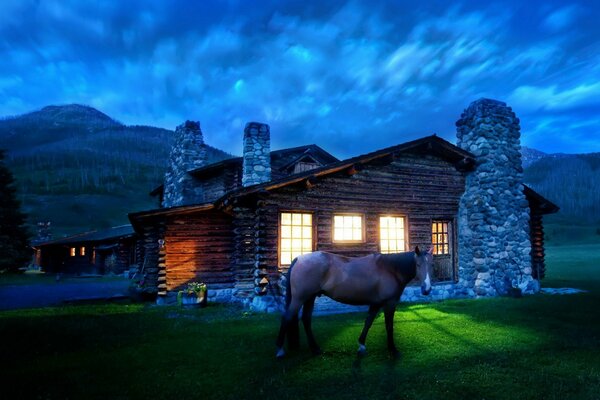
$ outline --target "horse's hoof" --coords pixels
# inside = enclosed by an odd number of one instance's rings
[[[357,354],[359,356],[365,356],[367,355],[367,351],[366,346],[361,344],[358,349]]]
[[[276,358],[278,359],[282,359],[285,355],[285,352],[283,348],[282,348],[278,349],[278,350],[276,354]]]

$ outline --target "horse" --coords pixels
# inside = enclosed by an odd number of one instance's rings
[[[396,348],[393,337],[393,322],[396,306],[407,284],[416,277],[421,281],[421,293],[427,296],[431,290],[431,278],[433,274],[433,261],[432,248],[427,251],[420,251],[418,245],[413,252],[407,252],[391,254],[373,254],[363,257],[353,258],[320,251],[305,254],[293,259],[287,277],[285,310],[282,316],[280,328],[276,343],[277,348],[276,357],[281,358],[285,356],[284,342],[287,335],[289,349],[297,349],[299,345],[298,312],[302,306],[302,320],[310,349],[314,355],[322,354],[312,332],[311,321],[315,300],[318,295],[325,295],[339,302],[352,305],[369,305],[368,315],[358,341],[358,355],[365,355],[367,351],[365,343],[368,331],[380,309],[384,310],[388,350],[393,357],[398,357],[400,353]]]

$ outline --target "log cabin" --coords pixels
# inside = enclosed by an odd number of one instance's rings
[[[152,192],[159,202],[160,208],[129,214],[132,224],[144,241],[143,255],[147,280],[155,283],[159,303],[169,302],[177,291],[190,281],[206,282],[212,300],[240,302],[258,310],[274,311],[281,308],[285,274],[294,257],[318,250],[351,256],[409,251],[418,245],[423,248],[433,247],[435,266],[434,298],[497,296],[517,287],[525,293],[537,293],[545,271],[542,216],[558,211],[558,207],[522,183],[519,120],[505,103],[481,98],[469,105],[457,123],[457,145],[433,135],[343,160],[338,159],[315,144],[274,151],[270,151],[270,127],[264,123],[247,123],[243,135],[243,156],[206,164],[203,137],[199,123],[189,121],[178,127],[164,184]],[[420,300],[419,291],[408,287],[403,297],[407,300]]]
[[[120,226],[87,232],[52,240],[37,241],[31,244],[34,250],[34,264],[40,266],[42,270],[48,273],[83,274],[121,274],[131,266],[138,263],[137,243],[138,238],[131,225],[127,224]]]

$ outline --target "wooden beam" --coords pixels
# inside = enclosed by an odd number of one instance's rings
[[[364,167],[362,163],[355,163],[347,169],[346,173],[351,176],[356,174],[364,169]]]

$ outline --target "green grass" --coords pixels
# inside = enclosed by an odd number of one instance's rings
[[[395,324],[397,344],[403,352],[403,359],[392,361],[385,351],[383,317],[376,319],[368,339],[369,356],[357,359],[355,351],[364,316],[357,314],[316,317],[314,323],[315,332],[325,353],[313,358],[305,347],[280,361],[274,359],[274,339],[278,326],[278,316],[246,313],[235,307],[213,306],[200,310],[130,305],[75,306],[0,313],[0,359],[4,360],[0,381],[4,392],[16,398],[73,399],[83,398],[296,399],[395,399],[399,398],[438,399],[596,399],[600,397],[600,273],[600,245],[549,247],[547,286],[567,286],[585,288],[589,293],[564,296],[537,295],[519,299],[456,300],[430,304],[404,304],[399,306]]]

